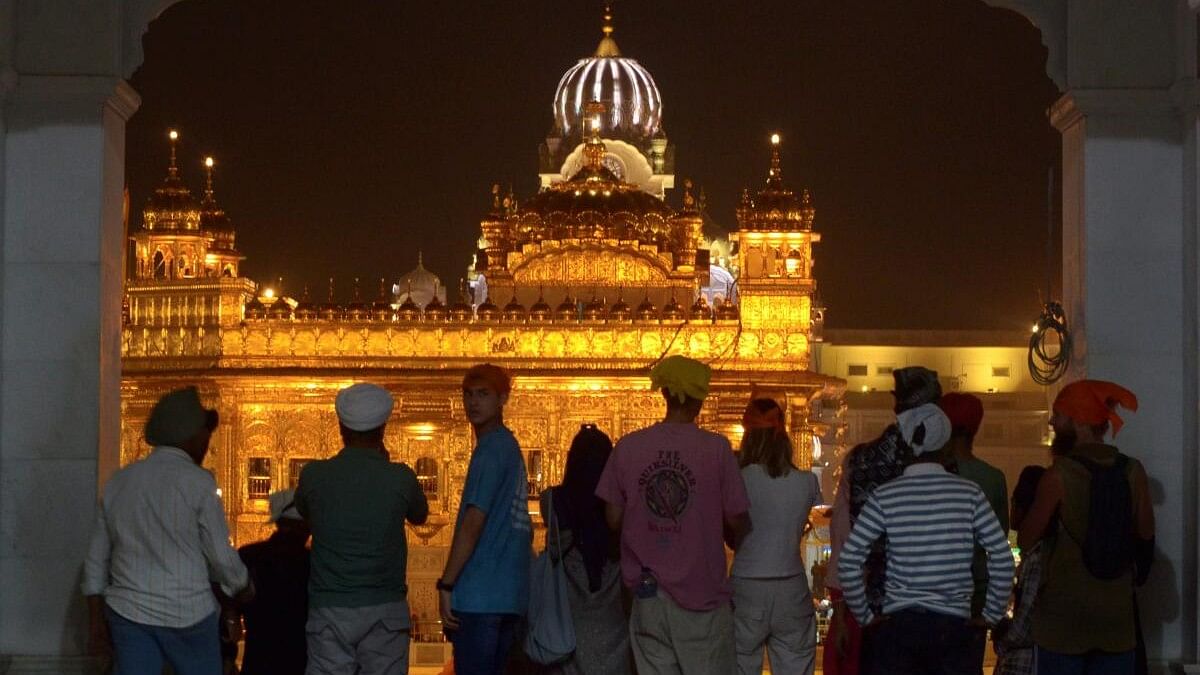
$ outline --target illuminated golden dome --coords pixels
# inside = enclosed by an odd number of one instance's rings
[[[168,135],[170,142],[170,158],[167,177],[148,200],[143,213],[143,227],[147,230],[196,230],[200,229],[201,211],[200,206],[180,177],[177,162],[176,143],[179,137],[177,131],[171,130]]]
[[[671,244],[670,219],[676,215],[675,211],[662,200],[621,179],[605,165],[606,149],[600,137],[599,117],[604,114],[605,104],[593,101],[587,105],[592,130],[584,149],[585,160],[583,166],[568,180],[553,184],[515,209],[508,219],[513,245],[518,251],[521,245],[549,239],[599,239],[638,240],[644,243],[659,243],[664,249]]]
[[[810,194],[805,190],[799,195],[786,187],[783,181],[780,154],[780,136],[774,133],[771,138],[772,156],[766,187],[752,196],[749,190],[744,190],[741,202],[737,209],[738,228],[744,231],[766,230],[770,231],[811,230],[815,216]]]

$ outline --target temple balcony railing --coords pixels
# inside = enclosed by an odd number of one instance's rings
[[[653,322],[553,321],[538,323],[507,321],[383,321],[267,320],[247,321],[237,327],[197,326],[155,327],[128,325],[123,330],[122,355],[126,370],[149,371],[189,368],[368,368],[448,368],[484,359],[518,368],[597,370],[640,370],[667,354],[682,354],[710,362],[717,368],[736,370],[803,371],[810,367],[809,326],[799,321],[789,326],[750,329],[737,320],[716,321],[709,319]]]

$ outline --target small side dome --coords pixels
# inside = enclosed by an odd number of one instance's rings
[[[294,311],[294,316],[297,321],[310,321],[318,318],[318,312],[315,304],[311,300],[309,289],[305,284],[301,299]]]
[[[460,280],[460,287],[458,297],[455,303],[450,306],[449,312],[449,316],[451,320],[460,322],[469,321],[473,315],[472,307],[467,300],[467,294],[465,288],[465,280]]]
[[[584,319],[590,321],[603,321],[607,316],[607,309],[605,301],[593,294],[593,297],[585,307],[583,314]]]
[[[388,295],[386,283],[385,279],[381,278],[377,297],[371,307],[371,318],[376,321],[389,322],[393,320],[393,310]]]
[[[727,296],[716,310],[716,319],[719,321],[734,321],[738,320],[740,315],[737,307]]]
[[[637,308],[635,314],[636,318],[640,321],[652,321],[658,319],[658,310],[651,300],[648,292]]]
[[[267,311],[267,317],[272,320],[280,320],[284,321],[292,319],[293,313],[292,308],[285,298],[279,296],[271,305]]]
[[[664,307],[662,311],[662,318],[666,321],[677,321],[685,318],[683,307],[677,301],[673,291],[668,303]]]
[[[343,318],[350,321],[367,321],[370,317],[370,309],[368,305],[362,301],[359,281],[356,277],[354,288],[353,300],[343,308]]]
[[[623,293],[619,290],[617,300],[612,306],[609,311],[609,315],[612,320],[619,321],[628,321],[632,315],[632,311],[629,305],[623,300]]]
[[[476,309],[476,315],[479,320],[486,321],[494,321],[498,319],[500,314],[500,309],[491,299],[490,294]]]
[[[504,307],[502,313],[502,318],[506,321],[518,322],[524,320],[526,313],[525,307],[519,303],[515,294]]]
[[[569,294],[555,310],[555,319],[561,321],[573,321],[577,319],[577,303]]]
[[[424,317],[426,321],[435,321],[440,322],[446,320],[448,315],[446,307],[439,298],[435,295],[424,308]]]
[[[701,320],[711,318],[712,314],[710,306],[708,304],[704,294],[700,293],[691,308],[690,313],[693,320]]]
[[[530,320],[536,322],[544,322],[549,320],[551,315],[552,309],[545,300],[539,288],[539,296],[537,301],[531,307],[529,313]]]

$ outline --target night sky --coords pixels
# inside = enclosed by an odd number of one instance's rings
[[[635,58],[653,75],[664,99],[664,130],[677,148],[676,174],[706,188],[712,225],[732,230],[740,189],[765,181],[770,131],[783,134],[784,178],[793,188],[811,188],[817,210],[816,274],[832,328],[1025,328],[1038,313],[1047,278],[1046,171],[1059,165],[1059,138],[1044,114],[1058,96],[1044,69],[1046,53],[1036,29],[1024,17],[971,0],[762,0],[715,3],[645,0],[616,4],[616,39],[624,56]],[[180,129],[182,174],[200,197],[204,154],[218,158],[217,197],[235,221],[246,275],[263,282],[283,276],[285,292],[298,295],[306,282],[323,299],[327,277],[335,276],[343,299],[356,275],[371,298],[381,277],[396,278],[414,267],[420,250],[428,267],[452,285],[464,274],[495,182],[511,184],[526,198],[537,189],[537,147],[552,126],[551,100],[560,75],[599,43],[602,3],[590,0],[522,0],[518,2],[337,2],[310,0],[186,0],[165,11],[145,36],[145,63],[131,80],[144,101],[127,128],[127,166],[134,227],[147,197],[165,174],[168,126]],[[1056,225],[1051,269],[1058,293],[1059,249]],[[680,189],[667,197],[678,206]]]

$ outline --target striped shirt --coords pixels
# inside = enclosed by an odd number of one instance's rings
[[[887,539],[886,563],[887,567],[884,613],[889,614],[908,608],[919,608],[969,619],[973,582],[971,569],[975,544],[979,544],[988,554],[988,586],[983,618],[992,625],[1004,615],[1012,585],[1014,561],[1008,542],[984,493],[972,482],[950,474],[940,464],[923,462],[908,467],[902,476],[878,488],[867,501],[840,555],[838,572],[847,604],[860,624],[865,625],[873,619],[867,600],[862,569],[872,542],[885,535]]]
[[[103,595],[109,608],[129,621],[148,625],[176,628],[192,626],[218,610],[210,582],[217,582],[231,596],[249,584],[248,572],[230,543],[227,523],[212,474],[195,463],[182,449],[160,445],[148,456],[116,472],[105,486],[84,566],[82,588],[84,595]]]

